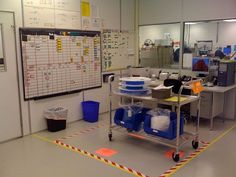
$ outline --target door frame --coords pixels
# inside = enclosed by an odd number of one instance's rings
[[[20,125],[21,135],[19,137],[13,138],[14,139],[18,138],[23,137],[23,122],[22,109],[21,98],[20,85],[19,72],[20,74],[19,69],[19,65],[20,67],[19,63],[20,59],[18,56],[20,56],[17,49],[16,30],[16,25],[15,12],[11,11],[8,11],[0,10],[0,13],[7,13],[12,14],[13,20],[13,26],[12,24],[14,39],[15,51],[16,69],[16,75],[18,91],[18,101],[19,109]],[[1,143],[12,140],[12,139],[11,139],[4,141],[0,142]],[[7,72],[7,68],[6,67],[4,72]],[[4,37],[4,34],[3,35]],[[5,60],[6,62],[6,59]]]

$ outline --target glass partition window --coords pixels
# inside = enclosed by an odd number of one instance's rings
[[[179,66],[179,52],[178,54],[180,43],[180,23],[175,23],[173,24],[162,24],[156,25],[140,26],[139,29],[139,46],[140,52],[139,59],[140,66],[144,67],[161,68],[178,68]]]
[[[3,43],[2,28],[2,24],[0,24],[0,72],[5,70],[4,61],[4,56]]]
[[[236,56],[235,54],[236,50],[236,20],[213,20],[215,21],[193,22],[186,22],[184,25],[184,35],[183,58],[183,68],[187,68],[191,69],[193,64],[192,59],[195,57],[207,57],[211,59],[219,59],[217,60],[226,59],[230,59],[234,60]]]

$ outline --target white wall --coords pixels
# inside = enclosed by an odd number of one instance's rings
[[[135,0],[121,0],[121,5],[119,0],[98,0],[100,1],[99,6],[101,18],[102,18],[104,23],[103,26],[104,29],[118,29],[125,30],[134,31],[134,17],[135,9],[134,11],[135,4]],[[105,82],[102,87],[97,89],[84,91],[84,96],[85,100],[95,100],[99,102],[100,102],[100,112],[103,113],[109,111],[109,85]],[[114,99],[113,103],[117,103],[113,106],[116,107],[118,101]],[[121,72],[119,71],[115,71],[111,73],[121,74]],[[130,48],[134,48],[134,40],[133,42],[133,46],[129,46]],[[120,5],[121,6],[121,12],[120,10]],[[133,57],[134,59],[134,56],[130,56]]]
[[[121,30],[127,30],[134,31],[135,27],[134,21],[135,19],[135,0],[121,0]]]
[[[104,112],[108,111],[108,100],[104,98],[108,98],[108,85],[104,84],[101,88],[87,91],[75,94],[51,98],[43,100],[35,101],[30,101],[26,102],[23,98],[23,81],[21,71],[21,62],[19,36],[19,27],[23,27],[22,12],[22,1],[16,0],[12,0],[6,1],[0,0],[0,10],[5,11],[14,11],[16,19],[16,24],[17,56],[19,72],[20,88],[22,111],[24,135],[29,134],[30,132],[30,126],[32,132],[36,132],[46,128],[46,123],[42,116],[43,110],[51,106],[63,106],[69,108],[69,115],[68,122],[76,121],[82,118],[81,113],[81,109],[80,104],[84,96],[84,100],[92,99],[101,102],[101,107],[100,112]],[[119,29],[121,28],[127,30],[134,30],[134,16],[135,0],[122,0],[122,4],[119,0],[97,0],[97,3],[100,16],[102,20],[102,29]],[[120,4],[123,7],[120,10]],[[120,16],[122,21],[120,24]],[[122,15],[119,14],[121,11]]]
[[[182,8],[183,16],[183,21],[188,21],[205,20],[218,19],[222,19],[236,17],[236,1],[234,0],[182,0],[183,2],[183,10]]]
[[[177,22],[181,21],[181,0],[139,0],[139,25],[154,24],[162,23]]]
[[[103,85],[101,88],[89,90],[84,91],[78,94],[68,95],[64,95],[66,96],[52,98],[40,101],[30,101],[30,108],[32,128],[32,132],[36,132],[46,128],[45,120],[42,117],[43,110],[49,106],[55,105],[63,106],[69,109],[69,115],[68,122],[76,121],[77,120],[82,119],[81,104],[80,106],[81,101],[86,100],[92,100],[100,102],[100,113],[108,111],[108,97],[107,86]],[[97,0],[98,10],[99,10],[99,14],[102,20],[102,29],[120,29],[120,0]]]
[[[23,124],[24,134],[28,134],[30,131],[29,126],[31,128],[32,132],[36,132],[46,128],[45,120],[42,117],[43,110],[51,106],[63,106],[69,108],[69,115],[68,122],[74,121],[82,118],[81,113],[80,103],[83,99],[83,93],[85,96],[85,100],[91,99],[96,100],[101,102],[101,107],[100,111],[104,112],[108,111],[108,100],[103,98],[108,98],[108,93],[107,91],[108,85],[104,84],[101,89],[89,90],[82,93],[47,99],[39,101],[35,101],[25,102],[23,98],[23,82],[21,72],[21,62],[19,42],[19,27],[23,27],[22,14],[22,10],[21,1],[17,0],[11,0],[9,1],[0,1],[0,10],[7,11],[11,11],[15,12],[16,22],[16,29],[17,37],[16,35],[17,45],[17,51],[19,74],[20,84],[20,88],[23,118]],[[98,3],[100,15],[103,20],[103,28],[120,29],[120,28],[128,30],[134,30],[134,0],[122,1],[122,26],[120,23],[120,0],[98,0]],[[29,124],[31,121],[31,127]]]
[[[135,66],[137,58],[135,52],[136,47],[138,48],[138,46],[136,46],[136,31],[137,32],[135,28],[135,1],[137,0],[121,0],[121,30],[126,30],[130,32],[129,41],[128,52],[128,56],[127,65]]]
[[[220,19],[231,18],[236,17],[236,0],[139,0],[139,25],[151,24],[166,23],[172,22],[189,21],[207,20],[214,19]]]
[[[98,6],[100,14],[100,16],[103,22],[102,23],[102,28],[105,29],[120,29],[120,1],[118,0],[97,0],[98,2]]]
[[[32,128],[32,132],[36,132],[46,128],[45,120],[42,117],[43,110],[48,107],[54,105],[58,105],[63,106],[69,108],[69,115],[68,122],[76,121],[82,118],[81,107],[80,103],[84,100],[92,100],[100,102],[100,113],[107,112],[109,108],[108,84],[103,84],[101,88],[95,89],[87,90],[78,94],[68,95],[61,97],[57,97],[44,100],[40,101],[30,101],[30,108]],[[100,16],[102,20],[102,29],[120,29],[121,25],[120,22],[120,0],[97,0],[98,7]],[[122,26],[125,29],[133,29],[134,19],[130,18],[124,19],[124,23],[123,21]],[[130,7],[134,7],[131,3],[135,1],[130,0],[123,2],[123,6],[126,7],[128,6],[131,10],[130,12],[132,17],[134,10]],[[123,9],[123,11],[127,15],[129,14],[127,8]]]

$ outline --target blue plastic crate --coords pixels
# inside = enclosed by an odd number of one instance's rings
[[[131,117],[128,117],[128,113],[126,109],[124,108],[118,108],[115,113],[114,120],[115,124],[126,128],[130,131],[139,131],[141,129],[141,125],[144,120],[146,113],[150,109],[137,107],[132,107],[132,109],[137,110],[137,112],[135,111],[137,113],[133,113]]]
[[[169,127],[166,131],[162,131],[154,129],[151,128],[151,120],[152,116],[147,114],[145,117],[144,124],[144,131],[148,134],[149,134],[172,140],[172,139],[176,138],[177,128],[177,114],[175,112],[171,112],[170,115],[170,123]],[[182,116],[181,115],[180,122],[180,135],[184,134],[183,133],[184,125],[184,120]]]

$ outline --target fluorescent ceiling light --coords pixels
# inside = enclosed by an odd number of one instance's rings
[[[198,23],[192,22],[187,22],[184,24],[191,25],[197,24]]]
[[[236,22],[236,19],[226,19],[228,20],[224,20],[222,21],[229,22]]]

